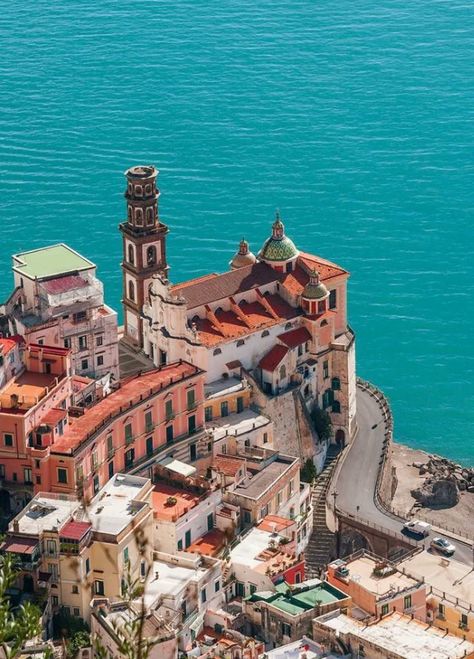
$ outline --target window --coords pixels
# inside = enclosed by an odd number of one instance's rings
[[[104,362],[104,358],[103,355],[99,355],[98,357],[97,355],[97,366],[103,366]]]
[[[53,607],[57,607],[59,604],[59,597],[55,595],[52,595],[52,605]]]
[[[282,491],[279,491],[277,495],[277,506],[279,507],[281,505],[282,499]]]
[[[263,338],[267,336],[269,336],[270,332],[268,330],[264,330],[261,335],[262,339]]]
[[[126,445],[130,444],[133,440],[132,429],[132,425],[129,423],[124,426],[125,441]]]
[[[133,265],[134,263],[134,249],[132,245],[130,243],[128,246],[128,262]]]
[[[128,297],[131,301],[135,301],[135,291],[134,282],[130,280],[129,279],[128,286]]]
[[[97,347],[101,347],[103,344],[103,336],[101,335],[97,336],[96,337],[96,345]]]
[[[411,608],[412,606],[412,599],[411,595],[408,595],[404,597],[404,608],[405,610]]]
[[[383,604],[381,608],[381,615],[384,616],[388,614],[389,610],[389,605],[387,604]]]
[[[98,464],[98,460],[97,451],[95,450],[91,452],[91,464],[92,470],[98,469],[97,468]]]
[[[291,329],[292,325],[291,322],[287,322],[289,323],[286,323],[285,328],[285,330],[287,330]]]
[[[197,457],[197,449],[196,444],[190,444],[189,448],[190,460],[191,462],[196,461]]]
[[[4,464],[0,464],[0,478],[5,478],[5,466]]]
[[[47,545],[46,549],[49,556],[55,556],[56,554],[56,544],[55,540],[48,539],[47,541]]]
[[[165,403],[165,416],[167,420],[173,418],[173,401],[172,399],[168,399]]]
[[[147,265],[150,266],[156,264],[156,250],[155,246],[150,246],[147,248],[146,255]],[[151,214],[151,223],[153,223],[153,217]]]
[[[73,614],[75,617],[79,617],[80,615],[80,609],[76,607],[74,607],[73,610]]]
[[[187,391],[187,408],[188,410],[192,409],[196,406],[195,393],[195,389],[191,389]]]
[[[173,442],[174,434],[173,425],[170,425],[166,427],[166,439],[167,443],[171,443]]]
[[[294,482],[292,479],[289,483],[289,495],[291,496],[294,490]]]
[[[444,617],[445,609],[444,605],[441,603],[439,603],[438,606],[438,616],[440,617]]]
[[[149,226],[153,225],[154,219],[153,209],[149,207],[149,208],[146,209],[146,222]]]
[[[125,456],[125,468],[129,468],[133,465],[134,459],[134,450],[133,448],[126,451]]]
[[[466,614],[461,614],[460,625],[461,628],[466,629],[468,625],[468,615]]]
[[[334,402],[332,404],[332,412],[335,413],[340,413],[341,409],[340,402],[336,400],[334,400]]]
[[[214,527],[214,517],[213,513],[211,513],[207,515],[207,527],[208,531],[211,531]]]
[[[245,344],[245,341],[242,339],[241,339],[237,341],[236,346],[239,347]]]
[[[14,446],[13,445],[13,435],[11,434],[4,434],[4,442],[5,446],[10,447]]]
[[[196,431],[196,415],[192,415],[188,417],[188,434],[194,434]]]
[[[243,521],[244,525],[250,524],[252,520],[251,519],[251,512],[247,510],[244,510],[243,513]]]
[[[242,397],[238,397],[237,400],[237,413],[242,413],[244,409],[244,398]]]
[[[281,624],[281,631],[283,636],[291,637],[291,625],[283,622]]]
[[[214,585],[214,589],[216,593],[219,592],[220,588],[220,580],[216,580]]]
[[[227,401],[223,401],[221,404],[221,416],[224,417],[228,416],[229,412],[228,407],[228,403]]]
[[[329,376],[329,363],[328,361],[324,361],[323,364],[323,375],[324,379],[327,379]]]
[[[153,428],[153,423],[152,412],[148,410],[145,414],[145,426],[146,432],[150,432]]]
[[[63,468],[58,468],[57,471],[57,477],[58,483],[67,484],[68,482],[68,474],[67,469]]]
[[[78,594],[79,592],[78,586],[76,585],[72,585],[72,591],[70,591],[74,594]]]
[[[253,584],[250,583],[249,585],[250,595],[254,594],[257,590],[257,586]]]
[[[87,349],[87,336],[85,335],[81,336],[79,336],[78,341],[79,350],[83,350]]]
[[[100,481],[99,476],[98,474],[94,476],[93,481],[93,491],[94,495],[97,494],[100,488]]]
[[[87,370],[88,368],[88,361],[87,359],[83,359],[81,362],[81,370]]]
[[[105,592],[104,587],[104,582],[101,580],[95,580],[94,583],[94,593],[100,596],[104,596]]]
[[[215,350],[214,348],[213,354],[214,356],[218,355],[222,353],[222,350],[220,348],[216,348]]]
[[[136,222],[138,225],[142,225],[143,223],[143,210],[139,208],[138,208],[136,209],[135,210],[135,216]]]
[[[89,574],[90,570],[90,559],[88,558],[86,558],[85,565],[85,571],[86,575]]]
[[[32,479],[32,469],[30,468],[24,468],[24,483],[27,484],[32,484],[33,480]]]
[[[297,352],[299,357],[302,356],[303,352],[303,347],[304,346],[300,345],[299,344]]]
[[[323,409],[325,409],[333,404],[334,400],[334,394],[332,389],[327,389],[323,394],[323,400],[322,398],[323,404]]]
[[[79,323],[85,321],[87,318],[87,313],[86,311],[82,311],[73,314],[73,322],[75,323]]]
[[[69,338],[65,338],[64,341],[64,346],[66,349],[70,349],[71,347],[71,339]]]
[[[145,560],[141,560],[140,567],[140,573],[141,577],[145,577],[146,575],[146,564]]]
[[[205,407],[205,421],[208,422],[212,421],[213,415],[212,405],[207,407]]]
[[[134,191],[135,196],[140,197],[144,196],[143,195],[143,187],[140,185],[136,185]]]
[[[338,377],[334,377],[333,379],[332,377],[332,389],[335,390],[340,390],[341,388],[340,380]]]
[[[263,442],[264,444],[268,443],[268,433],[266,432],[264,433],[263,434]]]
[[[207,595],[206,588],[203,588],[201,591],[201,602],[204,603],[207,601]]]
[[[326,309],[326,301],[322,301],[318,302],[318,313],[324,313]]]
[[[127,547],[125,547],[123,553],[123,557],[124,563],[128,563],[129,561],[129,548]]]
[[[183,549],[183,541],[181,538],[177,543],[177,549],[178,551],[182,551]]]
[[[266,505],[261,508],[260,515],[261,519],[262,519],[267,516],[268,512],[268,505]]]
[[[113,460],[108,463],[108,477],[110,480],[114,474],[114,465]]]
[[[109,457],[114,454],[113,438],[112,434],[107,437],[107,453]]]
[[[329,309],[335,309],[337,305],[337,294],[336,289],[334,289],[330,291],[329,300]]]
[[[283,363],[283,365],[281,365],[279,372],[280,380],[282,380],[286,378],[286,367]]]

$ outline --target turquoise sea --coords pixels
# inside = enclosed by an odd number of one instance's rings
[[[97,262],[109,304],[119,307],[121,245],[116,225],[124,218],[123,171],[132,164],[153,162],[160,168],[161,216],[170,226],[169,253],[173,281],[225,268],[241,236],[247,237],[256,251],[268,234],[276,206],[280,208],[288,233],[300,247],[339,262],[351,271],[350,318],[358,337],[358,372],[384,388],[394,407],[397,439],[413,446],[448,455],[461,462],[474,463],[473,342],[474,290],[474,6],[471,0],[161,0],[119,2],[115,0],[38,0],[2,3],[0,65],[1,299],[11,290],[10,254],[62,240]]]

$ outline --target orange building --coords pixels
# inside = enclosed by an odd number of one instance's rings
[[[173,452],[174,457],[183,458],[192,464],[200,457],[203,443],[208,451],[208,443],[203,441],[204,414],[203,410],[204,388],[204,378],[201,370],[187,362],[179,361],[133,377],[122,382],[120,388],[84,412],[83,416],[71,420],[67,430],[48,450],[41,464],[41,474],[42,488],[55,492],[70,492],[80,487],[86,497],[92,497],[116,472],[144,470],[154,462],[157,454]]]

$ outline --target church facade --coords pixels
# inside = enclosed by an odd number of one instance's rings
[[[270,235],[256,255],[251,252],[247,242],[242,240],[225,273],[211,273],[189,281],[173,284],[169,281],[166,257],[166,235],[169,229],[158,219],[156,178],[158,171],[152,167],[134,167],[126,172],[128,220],[119,226],[123,236],[124,254],[123,258],[125,338],[143,350],[157,366],[183,359],[204,370],[207,384],[230,377],[247,378],[258,390],[257,398],[273,400],[290,392],[297,392],[309,412],[315,406],[327,410],[331,416],[335,440],[341,444],[347,443],[354,434],[356,425],[355,337],[347,322],[347,284],[349,273],[339,266],[323,258],[301,251],[286,234],[284,225],[278,213],[272,226]]]

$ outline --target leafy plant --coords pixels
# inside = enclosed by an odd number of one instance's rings
[[[317,471],[313,461],[309,457],[305,462],[301,470],[300,475],[300,479],[304,482],[308,483],[312,483],[315,479],[317,475]]]
[[[316,406],[311,413],[311,416],[313,423],[314,428],[318,436],[321,441],[326,441],[330,439],[332,435],[332,424],[330,416],[328,412]]]

